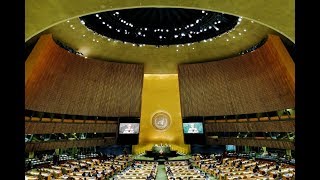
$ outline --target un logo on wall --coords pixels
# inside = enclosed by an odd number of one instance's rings
[[[152,118],[152,124],[156,129],[160,130],[164,130],[168,128],[170,124],[170,117],[167,113],[163,112],[159,112],[155,114],[154,114]]]

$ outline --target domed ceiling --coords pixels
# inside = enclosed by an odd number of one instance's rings
[[[137,7],[133,8],[103,11],[91,13],[76,17],[63,20],[42,31],[26,41],[26,46],[32,47],[38,38],[43,34],[52,34],[54,39],[59,43],[74,50],[83,56],[99,60],[132,63],[143,63],[145,74],[168,74],[177,73],[177,65],[183,63],[193,63],[220,60],[231,57],[240,55],[261,42],[266,38],[268,34],[274,34],[279,35],[284,42],[289,46],[294,46],[294,43],[281,33],[266,25],[244,17],[203,9],[178,8],[162,7]],[[65,16],[66,13],[72,11],[63,8],[62,12],[56,12],[58,16]],[[26,34],[31,34],[28,31],[29,24],[27,19],[26,24]],[[28,13],[28,8],[26,8],[27,17],[31,17]]]

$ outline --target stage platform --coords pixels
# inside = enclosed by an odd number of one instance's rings
[[[167,158],[169,162],[170,161],[176,161],[189,160],[191,157],[191,155],[178,155],[175,157],[169,157]],[[140,154],[142,155],[138,155],[134,157],[134,160],[145,161],[154,161],[156,160],[153,157],[146,157],[145,154]],[[167,160],[164,158],[160,158],[155,161],[157,161],[159,162],[159,163],[163,161],[163,162]]]

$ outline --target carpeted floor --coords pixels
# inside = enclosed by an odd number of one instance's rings
[[[158,165],[157,170],[156,180],[167,180],[168,179],[166,174],[165,165]]]

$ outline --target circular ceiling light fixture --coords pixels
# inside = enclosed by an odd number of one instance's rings
[[[80,20],[85,27],[103,36],[117,40],[137,44],[157,45],[156,46],[183,44],[197,42],[216,37],[233,29],[238,24],[239,17],[226,14],[208,11],[177,8],[137,8],[133,9],[127,9],[103,12],[80,17]]]

